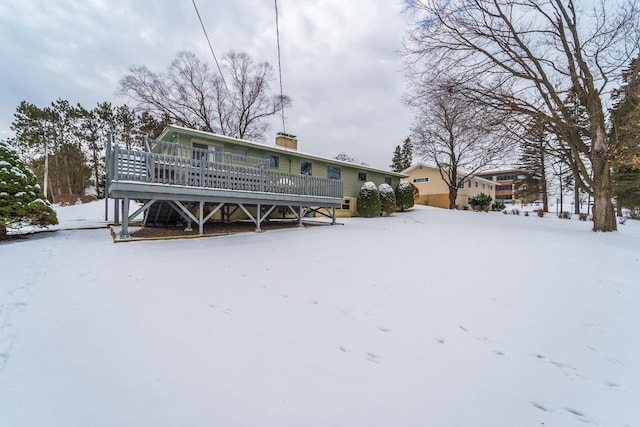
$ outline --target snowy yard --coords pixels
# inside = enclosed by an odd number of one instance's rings
[[[107,229],[58,231],[0,245],[0,426],[14,427],[335,426],[449,426],[472,427],[527,426],[640,426],[640,223],[628,220],[617,233],[593,234],[590,222],[460,211],[422,207],[388,218],[346,219],[343,226],[292,229],[199,239],[114,244]],[[99,222],[103,204],[58,209],[63,224]]]

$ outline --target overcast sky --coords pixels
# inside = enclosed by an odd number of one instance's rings
[[[292,98],[292,105],[286,112],[286,132],[298,135],[299,151],[330,157],[343,151],[375,167],[388,168],[395,147],[408,136],[412,113],[401,103],[405,86],[400,55],[407,18],[402,12],[402,0],[371,1],[367,0],[278,0],[284,92]],[[0,139],[12,136],[10,125],[16,108],[23,99],[44,108],[59,97],[89,108],[108,99],[117,105],[130,101],[115,94],[119,81],[133,65],[145,65],[156,72],[164,70],[179,50],[190,50],[215,67],[191,0],[65,0],[53,1],[3,0],[0,4],[0,80]],[[247,52],[257,61],[267,61],[277,68],[277,53],[274,0],[195,0],[218,58],[230,50]],[[267,141],[271,141],[282,126],[280,120],[274,120]],[[279,87],[275,79],[271,84],[274,91]]]

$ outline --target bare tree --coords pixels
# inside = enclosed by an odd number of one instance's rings
[[[415,93],[406,100],[417,112],[412,131],[413,146],[417,154],[427,161],[435,164],[449,191],[449,208],[454,209],[458,190],[481,170],[497,166],[499,162],[508,151],[507,147],[512,143],[505,133],[506,121],[504,117],[464,97],[451,82],[436,83],[419,80],[413,82]]]
[[[594,231],[613,231],[617,228],[611,200],[610,154],[613,148],[605,130],[606,100],[610,82],[628,62],[638,45],[637,1],[594,0],[587,3],[570,0],[406,0],[408,9],[413,12],[415,18],[406,46],[407,57],[414,68],[426,76],[447,75],[454,77],[463,88],[465,95],[479,100],[498,109],[513,111],[539,119],[548,124],[571,153],[570,160],[573,169],[579,170],[581,188],[594,194]],[[589,115],[588,127],[583,129],[573,119],[565,101],[570,90],[574,91]],[[580,137],[581,131],[590,137],[586,145]],[[582,160],[581,153],[589,159],[591,169]]]
[[[127,96],[134,101],[141,112],[146,112],[159,119],[166,117],[179,125],[244,139],[262,140],[269,127],[266,119],[278,113],[290,103],[289,98],[269,95],[269,83],[273,77],[273,70],[270,64],[264,62],[256,64],[249,55],[231,51],[224,56],[222,69],[225,75],[220,75],[190,52],[180,51],[165,73],[157,73],[150,70],[145,66],[132,67],[124,78],[120,80],[120,93]]]

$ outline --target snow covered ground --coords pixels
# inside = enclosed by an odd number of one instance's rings
[[[283,230],[199,239],[114,244],[107,230],[64,230],[0,244],[0,427],[210,426],[585,426],[640,426],[640,279],[640,223],[630,220],[616,233],[593,233],[589,222],[508,215],[416,207],[413,211],[384,218],[342,220],[346,225]],[[62,225],[76,219],[101,223],[103,203],[58,209]]]

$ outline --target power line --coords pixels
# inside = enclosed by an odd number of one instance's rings
[[[207,33],[200,14],[196,4],[195,0],[192,0],[193,5],[205,36],[211,53],[213,57],[221,78],[224,85],[229,96],[232,101],[233,97],[228,87],[222,71],[216,56],[213,49],[212,44]]]
[[[278,66],[279,76],[280,96],[281,104],[282,130],[286,133],[285,123],[284,102],[283,90],[282,81],[281,53],[280,48],[279,23],[278,18],[278,11],[277,0],[274,0],[275,6],[276,29],[277,41]]]

